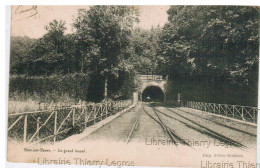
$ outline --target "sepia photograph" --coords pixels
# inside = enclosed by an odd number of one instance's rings
[[[258,168],[257,159],[258,79],[259,63],[259,6],[144,6],[131,5],[55,6],[32,5],[28,6],[19,5],[11,7],[10,56],[9,74],[7,144],[7,162],[18,163],[32,163],[40,165],[65,165],[88,166],[94,165],[117,166],[185,167],[200,168]]]

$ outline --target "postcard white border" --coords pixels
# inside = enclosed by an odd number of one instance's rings
[[[0,152],[0,167],[17,168],[51,168],[55,167],[60,168],[68,168],[66,167],[75,168],[79,166],[40,166],[36,164],[32,164],[10,163],[6,162],[6,152],[7,118],[7,110],[8,102],[7,104],[8,94],[8,84],[9,64],[10,34],[10,27],[11,9],[9,5],[30,5],[34,4],[41,5],[102,5],[100,4],[109,5],[120,5],[118,4],[125,5],[238,5],[245,6],[243,5],[256,6],[260,6],[260,1],[256,0],[239,1],[229,0],[208,1],[206,0],[185,0],[187,1],[179,0],[165,0],[161,1],[157,0],[125,0],[121,1],[115,0],[103,0],[83,1],[61,0],[63,1],[47,0],[42,1],[38,0],[22,0],[24,1],[16,0],[11,0],[7,1],[0,1],[1,5],[1,21],[2,25],[5,24],[5,26],[0,26],[1,31],[2,35],[1,46],[0,44],[3,59],[0,62],[1,71],[0,69],[1,85],[0,84],[1,91],[1,107],[2,109],[0,113],[0,133],[2,133],[0,140],[0,149],[2,149],[2,152]],[[257,145],[257,162],[260,163],[260,138],[258,138]],[[258,116],[258,125],[260,122],[260,116]],[[260,89],[258,89],[258,95],[260,95]],[[260,129],[258,129],[258,133],[260,136]],[[260,102],[258,99],[258,106]],[[107,166],[101,166],[103,168]],[[98,165],[94,168],[99,167]],[[260,74],[259,77],[260,80]]]

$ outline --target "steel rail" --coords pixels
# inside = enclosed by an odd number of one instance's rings
[[[158,119],[157,119],[147,112],[147,109],[146,111],[144,107],[143,109],[146,114],[160,125],[161,125],[161,126],[171,139],[176,146],[177,146],[177,142],[179,141],[180,143],[182,142],[178,140],[180,138],[178,137],[177,139],[177,135],[175,135],[171,129],[163,123],[158,114],[157,115]],[[156,113],[154,110],[153,111]]]
[[[162,114],[168,117],[176,120],[184,124],[188,127],[197,131],[201,133],[209,136],[219,140],[221,141],[228,142],[234,146],[242,148],[247,148],[246,146],[240,143],[218,133],[206,127],[196,123],[192,120],[188,119],[189,118],[183,117],[183,116],[168,108],[166,108],[170,111],[174,113],[182,118],[186,119],[186,121],[188,121],[196,125],[198,127],[195,127],[191,125],[186,122],[181,121],[173,117],[158,110],[157,111]]]
[[[127,139],[126,144],[128,144],[131,139],[132,136],[134,131],[137,127],[140,117],[143,111],[142,109],[139,113],[139,114],[130,132]]]

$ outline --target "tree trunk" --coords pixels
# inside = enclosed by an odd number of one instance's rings
[[[106,102],[107,98],[107,94],[108,96],[107,92],[108,88],[107,90],[107,78],[106,76],[105,83],[104,88],[105,86],[104,91],[104,99]]]

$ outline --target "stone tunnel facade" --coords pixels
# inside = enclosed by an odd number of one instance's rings
[[[166,101],[166,86],[167,80],[162,78],[162,76],[158,75],[140,75],[139,78],[141,80],[142,84],[141,88],[139,91],[140,97],[143,102],[144,96],[147,98],[152,99],[152,98],[156,99],[162,99],[163,100],[161,101]],[[159,91],[160,89],[163,95],[163,97],[161,98],[160,95]],[[156,96],[157,94],[157,98]]]

